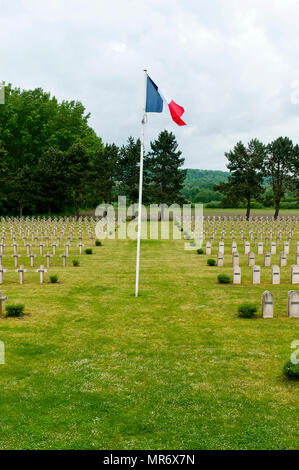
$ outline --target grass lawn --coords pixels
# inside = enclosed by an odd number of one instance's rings
[[[215,280],[219,272],[232,273],[230,242],[226,243],[225,267],[206,267],[207,256],[184,250],[184,241],[142,241],[141,296],[134,299],[136,242],[131,241],[105,240],[102,247],[93,247],[94,255],[80,257],[80,267],[62,268],[61,258],[54,259],[50,272],[59,274],[61,283],[55,284],[46,283],[40,286],[38,273],[25,272],[25,285],[19,285],[17,273],[6,273],[2,293],[10,297],[6,303],[23,302],[27,313],[22,319],[0,319],[0,338],[6,345],[6,364],[0,366],[0,449],[295,449],[299,447],[299,383],[285,380],[281,372],[282,364],[291,355],[290,342],[299,339],[299,320],[287,318],[287,294],[291,287],[289,280],[295,249],[293,240],[288,268],[282,268],[282,283],[279,287],[270,285],[271,268],[262,268],[262,285],[252,287],[245,254],[240,257],[243,279],[242,286],[218,285]],[[246,300],[260,302],[262,292],[268,288],[275,296],[275,318],[270,320],[240,320],[236,315],[238,304]],[[73,242],[70,258],[78,258],[77,242]],[[13,261],[8,255],[3,264],[11,270]],[[256,256],[257,264],[262,264],[262,256]],[[28,266],[28,259],[19,262]],[[279,254],[271,260],[277,263]]]

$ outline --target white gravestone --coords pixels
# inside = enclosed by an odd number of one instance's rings
[[[291,268],[291,283],[294,284],[299,284],[299,266],[295,265],[292,265]]]
[[[42,264],[39,269],[38,269],[35,271],[40,273],[40,283],[43,284],[44,280],[44,273],[47,272],[47,268],[46,270]]]
[[[264,266],[268,266],[267,267],[271,266],[271,254],[268,252],[267,251],[264,255]]]
[[[283,252],[281,252],[280,255],[280,266],[283,267],[287,266],[287,255]]]
[[[252,284],[260,284],[260,272],[261,274],[260,266],[254,265],[252,269]]]
[[[0,269],[0,284],[3,284],[4,280],[4,273],[7,272],[7,269],[4,269],[4,268],[1,264]]]
[[[233,284],[241,284],[241,268],[238,266],[234,266],[233,273]]]
[[[292,290],[288,292],[288,314],[290,318],[299,318],[299,294],[297,291],[293,290]]]
[[[255,256],[254,252],[249,252],[248,257],[248,266],[254,266],[255,264]]]
[[[280,284],[280,267],[277,265],[273,265],[272,268],[272,284]]]
[[[7,296],[2,296],[2,292],[0,290],[0,315],[2,315],[2,302],[6,301],[8,298]]]
[[[217,256],[217,266],[219,267],[223,267],[223,253],[219,252]]]
[[[219,253],[224,254],[224,242],[220,242],[219,245]]]
[[[236,252],[234,253],[233,254],[233,267],[238,266],[239,266],[239,254],[240,253]]]
[[[263,254],[263,244],[264,243],[260,242],[258,244],[258,254]]]
[[[269,291],[265,291],[263,294],[262,299],[262,314],[263,318],[273,318],[274,314],[274,309],[273,296]]]

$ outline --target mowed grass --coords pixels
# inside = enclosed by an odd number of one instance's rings
[[[262,268],[262,285],[251,286],[246,256],[239,257],[244,281],[241,286],[217,284],[216,279],[220,272],[232,273],[230,243],[226,242],[225,267],[206,267],[206,258],[215,257],[217,241],[213,244],[213,256],[200,256],[195,252],[184,251],[184,241],[142,241],[140,298],[134,298],[136,241],[105,240],[102,247],[93,247],[93,256],[81,255],[79,267],[52,267],[50,273],[59,273],[60,284],[47,283],[39,286],[39,273],[25,273],[25,285],[18,285],[18,273],[7,273],[1,291],[10,298],[6,303],[23,302],[27,315],[21,319],[0,319],[0,340],[4,341],[6,349],[6,364],[0,366],[0,448],[5,449],[296,449],[299,445],[299,383],[284,379],[281,372],[282,364],[291,355],[290,342],[299,339],[299,320],[287,318],[287,291],[294,287],[289,284],[289,267],[282,270],[282,286],[270,285],[270,268]],[[275,296],[275,318],[270,320],[240,320],[236,315],[238,304],[248,300],[260,303],[262,292],[268,288]],[[71,248],[70,259],[79,257],[76,250]],[[288,264],[293,264],[294,240]],[[258,256],[257,263],[262,265],[262,256]]]

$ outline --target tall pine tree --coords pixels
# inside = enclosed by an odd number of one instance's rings
[[[145,184],[146,188],[145,195],[149,203],[164,204],[170,205],[175,203],[182,204],[185,200],[182,191],[187,170],[180,169],[185,161],[180,150],[178,150],[178,144],[176,140],[175,135],[171,132],[164,130],[159,135],[157,140],[151,142],[151,150],[145,158]]]
[[[92,172],[92,199],[97,204],[104,202],[106,205],[111,203],[113,198],[117,174],[119,151],[118,147],[114,144],[106,144],[105,147],[99,148],[91,158]]]
[[[119,167],[120,183],[120,190],[129,200],[133,207],[132,215],[135,216],[135,209],[134,207],[138,200],[139,192],[139,183],[140,149],[141,143],[139,138],[135,141],[133,137],[129,137],[126,145],[120,149]]]
[[[231,200],[232,204],[237,205],[240,201],[245,200],[247,206],[246,217],[248,221],[250,214],[252,197],[258,199],[264,191],[263,184],[263,176],[264,178],[263,168],[266,151],[265,146],[255,138],[249,142],[247,148],[242,142],[238,142],[232,151],[225,153],[225,155],[229,162],[226,167],[231,171],[227,182],[214,186],[214,190],[218,191],[224,194],[227,200]]]
[[[287,190],[292,188],[298,177],[296,173],[296,165],[298,169],[299,148],[298,145],[294,145],[291,139],[287,137],[279,137],[267,146],[266,171],[266,175],[270,177],[275,203],[275,213],[274,218],[277,219],[279,214],[281,200],[285,195]]]

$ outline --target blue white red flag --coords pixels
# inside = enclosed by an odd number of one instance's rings
[[[174,122],[180,126],[183,126],[187,124],[181,119],[185,109],[177,104],[172,100],[169,102],[165,99],[158,87],[148,75],[147,77],[146,103],[146,112],[154,112],[159,113],[163,111],[164,103],[168,108],[172,118]]]

